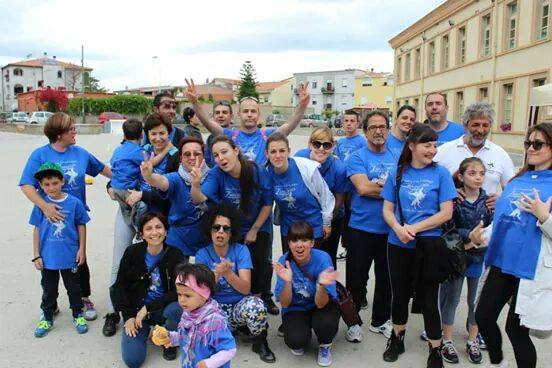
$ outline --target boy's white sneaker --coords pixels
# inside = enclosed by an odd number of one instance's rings
[[[349,342],[356,343],[360,343],[363,339],[363,333],[361,327],[357,324],[348,328],[348,329],[346,333],[346,340]]]

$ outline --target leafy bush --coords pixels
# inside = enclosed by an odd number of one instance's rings
[[[91,99],[85,98],[85,113],[88,113],[96,115],[107,111],[130,115],[143,115],[152,111],[152,100],[143,96],[119,95],[113,97],[105,98]],[[81,113],[83,103],[82,98],[78,97],[70,100],[68,109],[69,113],[77,115]]]

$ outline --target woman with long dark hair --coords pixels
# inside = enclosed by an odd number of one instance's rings
[[[448,171],[433,162],[436,151],[438,135],[427,125],[416,123],[412,128],[398,162],[397,171],[391,173],[380,194],[384,198],[383,217],[392,230],[389,234],[388,258],[392,292],[392,311],[393,331],[383,355],[384,361],[393,362],[405,351],[404,339],[408,314],[408,306],[415,287],[416,299],[421,302],[425,327],[429,340],[429,353],[427,368],[439,368],[444,367],[441,352],[441,323],[438,303],[439,285],[447,275],[443,259],[445,244],[441,236],[441,225],[452,218],[453,210],[453,201],[457,195],[452,178]]]
[[[552,294],[550,287],[552,280],[550,268],[546,261],[552,258],[552,217],[550,213],[552,199],[552,123],[542,123],[529,129],[524,144],[527,156],[526,164],[504,189],[496,204],[492,232],[484,261],[490,268],[476,311],[476,318],[481,334],[486,341],[491,363],[495,367],[508,367],[508,362],[504,360],[500,330],[496,322],[505,304],[511,300],[506,322],[506,332],[513,346],[517,367],[531,368],[536,367],[537,353],[529,335],[529,329],[544,330],[552,330],[552,313],[550,309]]]
[[[266,170],[253,161],[247,160],[231,138],[226,136],[218,136],[213,139],[211,149],[216,166],[208,174],[203,183],[196,180],[197,169],[191,171],[192,183],[190,194],[193,203],[200,204],[209,201],[216,203],[227,202],[240,211],[242,218],[240,226],[240,241],[246,244],[249,249],[253,263],[252,280],[251,290],[253,294],[261,295],[265,299],[269,297],[270,289],[271,260],[270,228],[272,224],[270,218],[272,206],[272,195]]]

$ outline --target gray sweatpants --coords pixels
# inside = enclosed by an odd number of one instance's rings
[[[467,293],[468,313],[467,323],[470,325],[476,325],[475,314],[476,300],[479,278],[461,277],[443,282],[440,287],[440,303],[441,323],[447,325],[453,325],[454,323],[456,310],[460,300],[464,279],[467,279],[468,295]]]

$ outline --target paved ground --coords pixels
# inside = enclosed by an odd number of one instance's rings
[[[44,339],[33,338],[33,331],[38,318],[41,292],[40,285],[40,275],[29,261],[32,257],[31,227],[27,224],[31,206],[18,189],[17,184],[23,166],[32,149],[46,143],[45,137],[0,133],[1,165],[4,171],[4,180],[0,181],[1,204],[0,227],[4,233],[0,256],[0,367],[124,367],[120,358],[120,330],[115,337],[106,338],[101,334],[102,320],[91,322],[89,334],[77,335],[71,324],[71,316],[66,295],[61,285],[59,301],[62,312],[56,319],[54,330]],[[117,205],[105,196],[105,179],[98,178],[87,188],[92,220],[88,227],[88,257],[92,275],[93,299],[101,315],[105,313],[113,237],[113,221]],[[424,367],[428,347],[418,339],[418,333],[423,329],[421,316],[412,316],[406,340],[407,351],[396,364],[385,364],[381,358],[386,342],[382,336],[366,332],[364,341],[360,344],[346,343],[343,324],[334,342],[334,367]],[[269,342],[277,357],[277,363],[272,367],[315,367],[315,342],[304,357],[296,357],[291,355],[281,339],[276,336],[276,329],[279,324],[278,318],[272,317]],[[88,149],[104,161],[108,161],[113,149],[120,142],[120,137],[108,135],[95,136],[78,136],[78,144]],[[238,355],[233,362],[233,367],[253,367],[264,366],[250,350],[249,344],[240,342]],[[179,367],[179,361],[165,363],[158,348],[151,345],[145,367]],[[466,336],[463,326],[466,315],[466,306],[463,302],[459,307],[457,329],[454,334],[458,347],[463,347]],[[540,362],[539,367],[548,367],[552,358],[551,345],[549,341],[536,341]],[[306,136],[303,131],[290,138],[294,151],[306,145]],[[460,348],[461,367],[471,366],[464,351]],[[507,358],[513,359],[511,347],[506,338],[505,347]],[[274,245],[274,257],[279,255],[280,245],[278,240]],[[369,321],[369,310],[361,313],[365,321]],[[344,276],[344,264],[340,263],[338,267]],[[369,295],[373,293],[373,284],[371,280]]]

